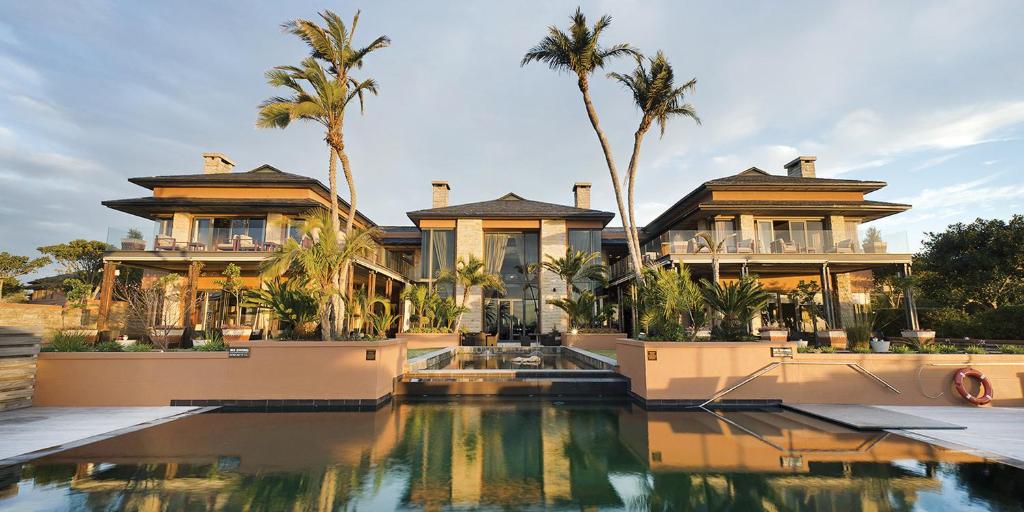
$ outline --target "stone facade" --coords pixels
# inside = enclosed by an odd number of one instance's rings
[[[432,182],[432,208],[448,207],[450,186],[447,182],[441,181]]]
[[[541,309],[539,331],[548,332],[554,327],[563,332],[567,330],[568,324],[565,312],[545,302],[549,299],[566,297],[566,284],[554,273],[542,267],[540,272]],[[547,261],[548,256],[557,258],[565,255],[568,243],[566,224],[565,220],[542,220],[540,235],[540,261]]]
[[[460,260],[467,261],[471,255],[483,260],[484,256],[483,224],[481,219],[458,219],[456,230],[456,262]],[[483,312],[482,290],[472,290],[465,305],[470,310],[462,316],[462,325],[466,330],[473,332],[482,330]],[[463,293],[463,287],[459,286],[455,291],[457,300],[461,300]]]

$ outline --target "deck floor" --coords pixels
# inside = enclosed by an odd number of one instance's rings
[[[200,407],[167,407],[33,407],[0,413],[0,466],[24,462],[50,453],[96,441],[200,412],[207,409]]]
[[[847,427],[859,430],[917,429],[964,429],[965,426],[937,419],[877,406],[842,404],[786,404],[786,408],[805,414],[837,423]]]
[[[908,429],[892,430],[892,432],[942,446],[988,458],[1024,469],[1024,408],[996,407],[918,406],[877,406],[884,409],[929,419],[954,423],[966,427],[962,430],[926,430]]]

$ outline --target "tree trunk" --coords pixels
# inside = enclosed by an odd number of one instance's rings
[[[636,258],[636,263],[640,265],[640,249],[638,235],[638,231],[635,219],[635,205],[634,194],[638,163],[641,145],[645,134],[650,125],[650,120],[645,116],[641,121],[640,125],[634,136],[634,145],[628,168],[628,192],[629,226],[628,231],[631,233],[632,243],[636,244],[635,250]]]
[[[345,228],[345,237],[351,235],[354,225],[354,221],[356,213],[357,203],[357,197],[356,188],[348,157],[344,150],[344,143],[342,140],[337,151],[341,161],[343,170],[350,194],[349,205]]]
[[[321,326],[321,336],[326,341],[333,341],[330,318],[331,318],[330,308],[329,303],[323,306],[323,310],[321,314],[320,324]]]
[[[587,115],[598,138],[602,148],[611,179],[619,213],[627,238],[627,244],[631,260],[633,262],[635,278],[638,282],[642,280],[642,269],[640,265],[639,244],[635,234],[631,232],[622,195],[621,186],[610,145],[600,125],[599,119],[590,96],[587,77],[583,76],[578,79],[578,85],[582,93]]]

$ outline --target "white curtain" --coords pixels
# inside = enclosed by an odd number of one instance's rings
[[[486,235],[485,259],[486,269],[488,273],[500,274],[504,260],[509,238],[509,234],[494,233]]]

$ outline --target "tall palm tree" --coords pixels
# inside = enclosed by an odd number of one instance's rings
[[[640,123],[634,135],[634,144],[627,175],[628,191],[629,219],[627,230],[635,240],[639,231],[636,224],[634,194],[640,150],[645,135],[654,122],[658,124],[661,136],[664,134],[667,122],[670,118],[679,116],[691,118],[699,125],[701,121],[692,105],[685,102],[685,94],[694,91],[696,84],[695,77],[678,88],[675,84],[673,68],[665,57],[663,52],[659,50],[653,58],[645,58],[639,55],[635,55],[637,66],[631,74],[608,73],[608,77],[619,82],[631,91],[635,103],[642,113]]]
[[[262,271],[263,275],[269,277],[280,276],[290,272],[298,275],[307,280],[310,291],[317,302],[317,310],[324,339],[329,340],[334,339],[334,333],[331,327],[331,309],[329,305],[334,297],[340,294],[336,278],[339,270],[357,255],[362,253],[374,245],[379,232],[376,228],[357,229],[343,240],[339,240],[336,226],[337,218],[321,207],[305,213],[300,232],[304,238],[313,241],[307,244],[300,244],[291,238],[263,264]]]
[[[568,72],[577,76],[577,84],[582,94],[585,110],[602,148],[611,179],[620,216],[627,233],[628,248],[635,275],[638,280],[642,279],[642,268],[639,242],[634,232],[630,231],[617,170],[610,145],[602,128],[590,95],[589,82],[591,75],[614,57],[640,54],[626,42],[607,47],[600,46],[599,39],[603,32],[611,24],[611,17],[603,14],[591,29],[579,7],[573,16],[567,33],[554,26],[548,27],[549,34],[525,54],[521,62],[521,67],[533,61],[546,63],[551,70]]]
[[[343,96],[349,98],[354,95],[359,97],[361,112],[363,92],[377,93],[376,83],[371,79],[360,82],[349,75],[353,68],[361,68],[365,57],[372,52],[389,46],[391,40],[385,36],[380,36],[364,47],[355,47],[353,41],[358,23],[360,10],[354,15],[349,28],[335,12],[326,10],[318,14],[326,25],[322,26],[311,20],[297,19],[286,23],[282,26],[284,30],[297,36],[307,43],[311,50],[312,57],[328,63],[328,70]],[[356,210],[357,197],[355,184],[344,142],[344,107],[339,112],[335,123],[329,126],[325,140],[332,149],[331,191],[332,197],[332,213],[338,214],[336,203],[336,173],[333,169],[334,155],[340,159],[349,190],[349,210],[347,214],[345,229],[346,235],[352,232]]]
[[[706,248],[711,255],[712,259],[712,266],[713,282],[717,284],[720,280],[720,254],[727,252],[726,247],[727,238],[720,240],[716,240],[713,234],[709,232],[704,231],[696,233],[698,245],[698,252]]]
[[[543,267],[560,277],[566,283],[566,296],[571,299],[575,293],[580,291],[576,283],[582,280],[601,280],[605,278],[606,268],[602,263],[593,263],[601,257],[599,252],[588,253],[567,249],[565,256],[557,258],[547,254],[547,261],[543,262]]]
[[[486,272],[486,264],[474,255],[470,255],[467,261],[460,257],[456,262],[454,268],[442,270],[439,274],[437,280],[438,282],[455,284],[456,288],[461,286],[463,290],[461,303],[459,305],[460,310],[453,330],[456,332],[460,331],[462,318],[465,311],[469,296],[473,288],[489,289],[504,291],[504,283],[498,275]]]

